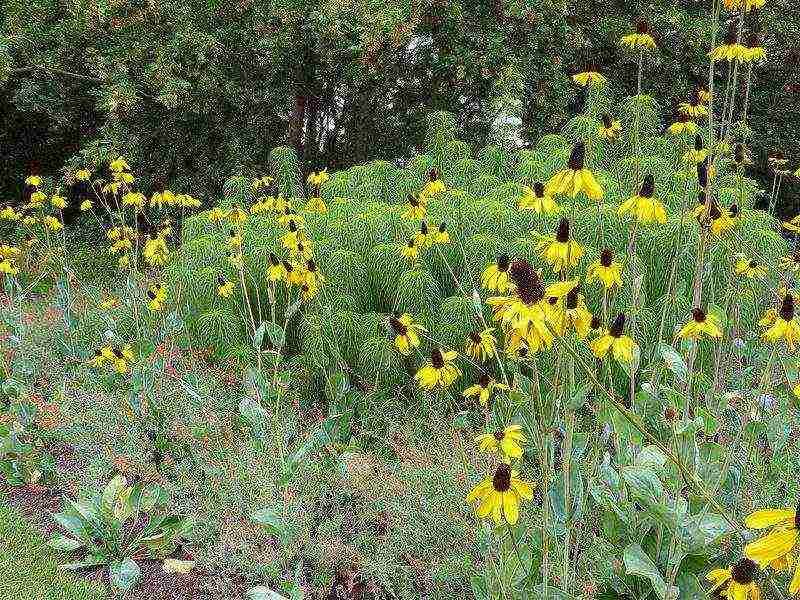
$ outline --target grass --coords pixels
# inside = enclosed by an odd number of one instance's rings
[[[7,506],[5,499],[0,493],[0,572],[4,573],[0,581],[0,597],[9,600],[101,600],[109,597],[101,584],[85,581],[78,576],[59,569],[57,560],[46,545],[42,535],[15,510]]]

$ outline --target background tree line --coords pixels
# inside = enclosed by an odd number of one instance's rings
[[[572,4],[543,0],[144,0],[1,0],[0,74],[0,193],[13,201],[19,197],[24,173],[55,171],[66,162],[84,163],[108,147],[124,153],[136,167],[145,191],[169,186],[201,197],[219,194],[223,180],[232,173],[264,171],[270,148],[287,143],[297,148],[304,170],[345,167],[377,158],[402,159],[412,156],[424,133],[425,113],[444,109],[457,115],[462,139],[480,146],[493,137],[512,138],[522,144],[561,127],[580,104],[579,92],[569,77],[593,62],[610,80],[609,91],[617,100],[636,92],[636,56],[618,46],[618,39],[642,20],[648,21],[660,48],[647,59],[643,90],[661,102],[665,114],[694,87],[707,84],[710,29],[707,1],[684,0],[641,2],[587,0]],[[793,0],[767,0],[766,8],[747,18],[746,30],[759,30],[769,61],[756,69],[750,107],[754,169],[768,188],[767,155],[781,149],[795,169],[800,158],[800,9]],[[784,210],[793,210],[797,185],[783,186]],[[717,83],[726,81],[726,65],[719,64]]]

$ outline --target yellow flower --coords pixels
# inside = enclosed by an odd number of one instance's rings
[[[227,246],[233,249],[237,249],[241,247],[243,240],[242,235],[235,229],[231,228],[226,242]]]
[[[234,205],[230,211],[226,214],[226,218],[233,224],[239,224],[247,219],[248,213],[240,208],[238,205]]]
[[[584,251],[578,243],[570,238],[569,220],[565,218],[561,218],[555,236],[541,236],[537,244],[537,248],[541,253],[542,257],[552,266],[554,273],[563,271],[570,267],[576,266],[583,255]]]
[[[429,231],[427,223],[423,220],[420,224],[420,229],[416,233],[414,237],[414,242],[417,247],[422,248],[430,247],[433,243],[433,236]]]
[[[648,224],[656,222],[664,224],[667,220],[665,208],[661,202],[653,198],[654,188],[654,180],[652,174],[647,174],[643,182],[639,194],[632,197],[619,206],[617,213],[621,215],[629,213],[634,215],[639,222]]]
[[[688,102],[683,102],[679,104],[679,112],[686,117],[697,118],[708,117],[708,110],[706,106],[704,106],[701,100],[699,90],[693,90],[689,95]]]
[[[499,450],[505,458],[509,460],[522,457],[523,453],[520,443],[525,443],[527,440],[521,430],[521,426],[517,425],[511,425],[491,433],[482,434],[476,437],[475,441],[478,446],[479,450],[495,453]]]
[[[798,214],[789,221],[781,223],[784,228],[790,231],[796,232],[800,232],[800,214]]]
[[[217,283],[217,292],[219,296],[226,299],[233,295],[235,287],[233,282],[227,280],[221,275],[219,275]]]
[[[318,196],[315,196],[310,198],[306,205],[305,209],[310,212],[327,213],[327,207],[322,198]]]
[[[130,167],[126,160],[121,156],[112,161],[109,166],[111,171],[117,173],[130,170]]]
[[[149,288],[147,292],[148,305],[149,311],[159,311],[163,309],[166,299],[166,289],[160,284],[155,284]]]
[[[269,260],[270,264],[267,270],[267,279],[270,281],[281,281],[287,279],[287,272],[283,263],[273,254],[273,253],[269,253]]]
[[[545,188],[545,195],[551,195],[562,194],[574,197],[582,191],[592,200],[601,200],[604,194],[603,189],[595,179],[593,174],[585,165],[585,146],[583,142],[577,142],[573,148],[566,169],[560,171],[551,177]]]
[[[0,244],[0,258],[13,258],[20,255],[21,251],[17,247],[9,245],[4,243],[5,244]]]
[[[150,237],[145,243],[143,248],[142,255],[146,263],[152,266],[161,266],[167,263],[169,255],[169,251],[167,247],[166,242],[162,237],[158,237],[154,238]]]
[[[468,334],[467,339],[466,351],[467,355],[477,360],[484,361],[488,358],[494,357],[496,353],[496,340],[493,333],[494,328],[487,328],[480,332],[473,331]]]
[[[601,117],[602,123],[598,130],[599,135],[608,141],[612,141],[618,137],[621,131],[621,122],[617,120],[613,120],[609,114],[603,113]]]
[[[34,175],[29,175],[25,180],[25,184],[32,187],[37,187],[42,184],[42,180],[40,176]]]
[[[745,526],[752,529],[763,529],[772,528],[769,533],[746,545],[744,551],[745,556],[758,564],[761,568],[765,568],[776,561],[788,557],[796,546],[800,532],[800,511],[788,509],[766,509],[753,512],[745,518]],[[789,590],[790,594],[795,595],[800,591],[800,560],[796,568]]]
[[[583,295],[578,292],[580,288],[577,280],[570,281],[571,289],[561,298],[557,298],[554,310],[551,317],[556,334],[563,337],[570,328],[574,329],[579,339],[585,339],[588,334],[593,318],[586,305]]]
[[[724,0],[725,7],[730,10],[738,10],[743,7],[748,12],[754,8],[762,8],[765,4],[765,0]]]
[[[88,181],[91,176],[91,172],[86,169],[81,169],[76,171],[74,176],[76,181]]]
[[[759,570],[757,564],[748,558],[742,558],[727,569],[715,569],[706,574],[706,579],[713,584],[712,593],[718,591],[730,600],[760,600],[760,591],[755,581]]]
[[[746,54],[743,58],[743,62],[762,62],[766,60],[767,56],[764,48],[762,47],[757,33],[752,33],[747,42]]]
[[[277,220],[279,224],[285,227],[289,227],[289,225],[293,220],[297,226],[301,226],[304,222],[304,218],[300,215],[296,213],[296,211],[287,205],[282,213],[278,216]]]
[[[410,194],[407,197],[406,209],[402,214],[403,218],[411,220],[417,220],[425,218],[427,211],[424,201]]]
[[[708,155],[708,151],[704,147],[703,141],[699,133],[695,138],[694,148],[689,150],[683,155],[683,163],[692,163],[696,164],[705,161]]]
[[[518,209],[523,210],[532,210],[539,214],[551,214],[558,211],[559,207],[550,195],[545,194],[545,187],[543,183],[536,181],[532,190],[529,186],[523,186],[523,193],[518,202]]]
[[[55,208],[62,210],[67,207],[67,202],[65,198],[57,195],[53,195],[50,200],[51,205]]]
[[[795,352],[796,344],[800,338],[800,324],[796,321],[794,311],[794,298],[792,294],[787,293],[782,300],[780,309],[775,314],[775,320],[763,334],[763,338],[770,342],[776,342],[781,339],[785,340],[787,346],[790,351]],[[768,315],[765,315],[761,322],[766,322]]]
[[[706,194],[701,190],[699,198],[699,203],[693,212],[699,223],[706,225],[710,225],[712,231],[717,237],[721,237],[725,232],[731,229],[736,225],[736,220],[731,216],[733,211],[720,209],[715,199],[711,201],[710,209],[707,210],[706,201]],[[738,207],[732,204],[732,207],[738,215]]]
[[[767,268],[754,260],[749,260],[743,257],[737,260],[734,269],[736,274],[744,276],[751,279],[764,277],[767,272]]]
[[[608,80],[602,75],[592,66],[586,71],[578,73],[572,76],[573,81],[582,87],[593,86],[599,86],[604,85]]]
[[[430,234],[433,243],[440,244],[446,244],[450,242],[450,237],[447,231],[445,222],[441,222],[437,230]]]
[[[520,499],[530,500],[533,496],[533,489],[532,485],[519,479],[517,471],[512,470],[509,464],[501,463],[496,470],[494,476],[488,476],[475,487],[465,499],[468,504],[478,503],[476,513],[479,518],[492,518],[498,526],[504,521],[511,525],[515,525],[518,520]]]
[[[625,320],[625,315],[621,313],[616,317],[608,331],[604,332],[596,339],[590,342],[589,345],[594,355],[598,358],[605,359],[610,349],[614,357],[618,362],[630,363],[633,359],[634,342],[629,336],[623,335]]]
[[[705,335],[712,338],[722,338],[722,333],[718,319],[713,314],[707,314],[699,308],[692,309],[692,320],[684,325],[677,336],[682,339],[699,339]]]
[[[511,284],[509,276],[510,257],[506,254],[501,254],[497,259],[495,263],[488,266],[483,272],[481,278],[482,286],[486,289],[503,294],[509,292],[511,288]]]
[[[17,212],[10,205],[6,205],[0,212],[0,219],[5,220],[15,221],[20,220],[22,214]]]
[[[605,289],[609,289],[616,285],[621,288],[622,284],[621,275],[622,265],[614,260],[613,252],[609,248],[605,248],[601,252],[599,260],[595,261],[588,267],[586,275],[586,284],[596,281],[601,282]]]
[[[733,61],[746,59],[749,55],[747,49],[738,42],[738,23],[734,20],[729,23],[728,29],[723,44],[713,49],[708,55],[712,61],[726,60],[730,62]]]
[[[636,32],[634,33],[623,36],[620,40],[620,45],[626,46],[632,49],[656,49],[656,42],[650,34],[648,24],[644,21],[640,21],[636,27]]]
[[[45,193],[39,190],[38,190],[31,194],[30,200],[31,206],[35,208],[46,200],[47,197]]]
[[[145,204],[146,200],[145,196],[141,193],[137,192],[128,192],[124,194],[122,200],[124,205],[132,206],[138,209],[142,208]]]
[[[104,358],[112,363],[115,371],[120,374],[128,373],[129,363],[133,362],[134,358],[131,345],[127,344],[123,349],[115,348],[112,351],[112,356],[108,358],[107,353],[102,354]]]
[[[5,258],[0,261],[0,273],[2,273],[10,276],[14,276],[18,275],[19,271],[18,267],[9,258]]]
[[[215,207],[208,212],[208,219],[215,224],[219,224],[225,216],[225,213],[219,207]]]
[[[400,254],[411,261],[415,261],[418,259],[420,250],[415,241],[412,237],[405,245],[401,246],[400,250]]]
[[[254,179],[252,183],[252,190],[256,191],[261,188],[267,188],[272,182],[274,178],[267,176],[262,176],[264,177]]]
[[[310,184],[319,187],[329,179],[329,175],[326,168],[321,171],[317,172],[313,172],[308,176],[307,181]]]
[[[93,207],[93,203],[90,199],[86,199],[81,202],[80,207],[80,211],[84,212],[92,209]]]
[[[301,265],[284,261],[282,262],[285,273],[284,282],[289,286],[300,286],[305,285],[305,276]]]
[[[442,388],[448,388],[461,374],[461,370],[452,363],[457,357],[457,352],[451,351],[442,353],[439,349],[435,348],[432,352],[430,361],[416,373],[415,379],[423,389],[431,390],[438,386]]]
[[[497,382],[491,377],[485,373],[480,376],[478,383],[468,387],[463,392],[463,397],[468,398],[477,397],[482,406],[487,406],[490,399],[495,390],[501,390],[505,391],[509,390],[509,386]]]
[[[439,193],[445,191],[446,187],[439,177],[439,175],[435,168],[429,172],[429,180],[420,192],[419,196],[421,200],[425,201]]]
[[[51,215],[46,215],[48,216],[43,217],[43,222],[48,229],[55,231],[57,231],[63,228],[62,222],[57,218]]]
[[[692,135],[697,133],[697,124],[689,119],[689,117],[685,114],[681,113],[678,117],[678,120],[671,125],[668,129],[669,133],[673,135],[680,135],[687,134]]]
[[[250,208],[250,214],[258,214],[268,212],[275,209],[275,198],[272,196],[261,196]]]
[[[405,356],[409,356],[412,349],[418,347],[420,344],[419,334],[427,331],[424,327],[414,322],[410,314],[405,313],[400,316],[391,316],[388,320],[394,334],[394,344],[398,351]]]
[[[99,306],[101,309],[108,310],[115,307],[119,306],[119,299],[113,297],[109,297],[104,300],[100,302]]]
[[[785,270],[792,271],[790,272],[796,273],[800,272],[800,251],[795,251],[792,255],[788,256],[784,256],[779,259],[780,266]]]

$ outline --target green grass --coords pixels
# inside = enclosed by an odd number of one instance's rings
[[[60,570],[57,562],[46,545],[41,533],[36,530],[16,511],[6,505],[4,497],[0,493],[0,573],[4,573],[0,581],[0,598],[11,600],[98,600],[108,598],[103,585],[82,580],[79,576]]]

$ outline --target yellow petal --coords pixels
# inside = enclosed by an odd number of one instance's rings
[[[511,525],[515,525],[518,519],[518,506],[519,502],[515,493],[511,491],[502,492],[502,503],[503,513],[507,522]]]
[[[792,579],[789,586],[789,593],[792,595],[797,595],[800,591],[800,561],[798,561],[793,578]]]
[[[795,517],[795,511],[786,509],[766,509],[753,512],[745,518],[745,526],[752,529],[762,529],[771,527],[785,521],[793,521]]]
[[[744,552],[747,557],[756,562],[763,568],[768,565],[771,561],[784,556],[791,551],[797,539],[798,532],[794,529],[783,529],[774,531],[767,535],[753,542],[748,543],[745,547]]]

